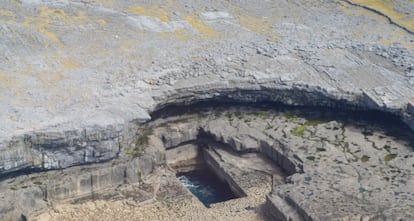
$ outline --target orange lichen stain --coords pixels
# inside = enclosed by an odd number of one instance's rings
[[[352,2],[356,4],[362,5],[380,12],[387,16],[394,22],[408,29],[409,30],[414,32],[414,19],[410,18],[410,16],[403,13],[401,13],[395,10],[395,4],[393,1],[389,0],[349,0]]]
[[[218,35],[216,31],[212,28],[207,25],[203,22],[199,20],[196,16],[190,15],[189,15],[185,17],[185,20],[194,28],[199,31],[200,34],[202,34],[202,36],[213,38],[218,37]]]
[[[170,22],[169,13],[165,10],[155,5],[148,8],[146,8],[139,6],[134,6],[128,9],[128,11],[133,13],[136,14],[145,16],[154,17],[159,19],[163,22]]]

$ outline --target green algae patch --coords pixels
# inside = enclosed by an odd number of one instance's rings
[[[297,128],[291,131],[292,135],[300,137],[303,137],[304,135],[304,133],[306,129],[305,125],[302,125],[298,127]]]
[[[365,162],[369,161],[370,157],[365,155],[364,154],[361,158],[361,162]]]
[[[396,158],[397,154],[388,154],[384,157],[384,161],[388,162]]]

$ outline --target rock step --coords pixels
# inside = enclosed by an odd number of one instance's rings
[[[267,209],[267,215],[269,215],[271,219],[271,220],[278,221],[303,221],[305,220],[298,212],[294,207],[290,205],[283,199],[277,195],[275,194],[270,193],[270,194],[266,196],[266,203],[265,205]]]

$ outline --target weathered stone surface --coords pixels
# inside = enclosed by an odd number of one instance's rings
[[[161,142],[162,142],[165,149],[170,149],[175,147],[184,143],[194,142],[197,140],[198,130],[199,129],[197,124],[179,124],[179,123],[171,127],[160,128],[155,132],[157,135],[157,137],[161,138]]]
[[[15,199],[12,204],[3,205],[3,214],[28,214],[32,211],[47,206],[45,200],[59,202],[69,199],[97,197],[103,192],[124,184],[139,184],[142,178],[152,174],[156,169],[168,162],[172,165],[197,158],[202,147],[205,162],[233,187],[234,192],[241,196],[245,194],[244,190],[262,181],[249,178],[247,171],[260,171],[268,176],[273,176],[273,191],[268,195],[266,208],[274,208],[268,211],[275,219],[286,220],[290,218],[300,220],[322,220],[367,218],[395,219],[400,218],[411,219],[412,214],[406,212],[414,205],[410,196],[414,193],[412,181],[414,160],[411,143],[412,132],[404,130],[401,124],[391,122],[384,124],[372,122],[361,112],[354,115],[343,112],[322,112],[314,111],[290,112],[266,111],[241,107],[229,111],[204,113],[169,119],[159,119],[151,123],[151,127],[146,129],[147,141],[142,143],[143,147],[135,152],[126,148],[122,150],[120,157],[112,162],[71,168],[60,171],[51,171],[8,179],[1,183],[1,188],[11,190],[2,192],[2,199]],[[245,148],[239,149],[235,148],[234,139],[221,139],[217,134],[230,138],[229,134],[237,135],[236,131],[241,123],[247,125],[240,134],[249,134],[260,143],[260,148],[254,149]],[[289,175],[286,180],[275,170],[258,157],[258,151]],[[200,128],[196,132],[182,129],[180,133],[166,133],[166,131],[177,131],[177,128]],[[180,142],[163,142],[162,140],[175,140]],[[389,115],[380,119],[387,122]],[[193,135],[184,136],[185,131]],[[222,127],[216,127],[219,121]]]
[[[111,192],[104,192],[109,189],[115,194],[114,189],[119,186],[126,184],[139,185],[143,177],[147,176],[152,173],[157,166],[166,162],[155,162],[158,158],[156,153],[158,148],[153,148],[156,150],[150,151],[144,156],[120,163],[115,161],[111,162],[88,166],[68,168],[61,171],[52,171],[19,176],[16,178],[12,178],[2,181],[0,188],[3,190],[0,195],[2,200],[0,218],[6,220],[19,220],[20,214],[29,214],[36,210],[43,209],[51,205],[55,202],[62,202],[84,198],[89,199],[107,195],[111,195]]]
[[[0,150],[4,157],[0,162],[2,173],[12,172],[30,168],[49,169],[65,168],[70,166],[113,159],[119,152],[119,146],[129,146],[118,138],[134,136],[126,129],[130,123],[149,120],[148,113],[169,103],[186,103],[209,99],[221,99],[251,102],[267,100],[296,105],[345,106],[379,109],[401,115],[414,94],[411,73],[413,64],[412,35],[403,31],[400,27],[384,22],[383,16],[340,1],[324,2],[317,1],[276,3],[271,1],[256,4],[249,2],[193,2],[189,4],[177,1],[166,4],[120,1],[69,2],[31,1],[3,1],[0,18],[3,22],[0,28],[2,54],[0,76],[1,100]],[[398,8],[412,8],[412,3],[397,1]],[[413,128],[412,115],[402,118]],[[258,145],[251,143],[253,149]]]
[[[414,205],[410,197],[414,191],[411,185],[413,160],[412,145],[412,132],[397,127],[398,123],[391,123],[385,114],[381,119],[388,124],[372,122],[368,117],[376,113],[347,115],[343,112],[310,112],[308,117],[287,112],[278,113],[270,111],[254,111],[241,109],[221,113],[199,114],[205,117],[195,122],[191,120],[185,122],[166,124],[162,126],[166,131],[179,125],[184,128],[184,124],[199,125],[202,140],[211,139],[207,143],[204,155],[208,164],[229,183],[243,183],[236,180],[243,179],[243,175],[236,175],[232,168],[242,168],[244,163],[241,159],[235,160],[237,167],[225,166],[227,162],[232,162],[232,157],[221,150],[215,142],[222,144],[229,150],[240,153],[253,151],[247,148],[237,149],[233,142],[239,135],[249,134],[260,143],[260,148],[253,150],[260,151],[291,176],[287,177],[287,184],[275,180],[272,193],[267,198],[269,212],[275,220],[339,220],[380,219],[411,219],[412,214],[404,212]],[[223,139],[223,136],[235,136],[235,139]],[[233,190],[242,195],[240,187]],[[228,178],[228,174],[234,174],[233,179]],[[239,127],[245,123],[248,127]],[[218,164],[221,160],[226,163]]]
[[[247,1],[168,1],[138,1],[17,1],[9,0],[0,2],[0,123],[0,176],[27,171],[62,169],[79,165],[105,162],[120,157],[122,161],[128,154],[140,154],[137,145],[138,129],[142,123],[150,119],[150,113],[169,104],[186,104],[202,100],[239,101],[250,103],[262,101],[275,101],[287,104],[331,107],[373,109],[393,113],[399,117],[414,130],[414,116],[413,112],[414,86],[413,68],[414,60],[412,26],[412,14],[414,7],[412,1],[393,0],[391,4],[367,5],[360,1],[260,1],[260,3]],[[211,125],[211,133],[237,150],[258,150],[267,143],[257,131],[242,132],[247,129],[240,123],[241,134],[225,135],[219,125]],[[282,142],[269,152],[290,173],[301,171],[304,157],[294,153]],[[179,143],[195,134],[183,132],[184,137],[171,139],[170,143]],[[148,158],[145,172],[153,170],[156,165]],[[321,148],[330,149],[330,145],[322,142]],[[358,3],[365,9],[345,2]],[[165,157],[157,153],[156,159]],[[333,137],[325,137],[333,141]]]
[[[200,154],[199,148],[197,145],[193,144],[185,144],[180,146],[166,151],[166,160],[167,164],[173,168],[178,172],[186,172],[194,170],[196,170],[198,167],[203,166],[201,162],[202,162]]]

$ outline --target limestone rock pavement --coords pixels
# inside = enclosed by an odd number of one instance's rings
[[[57,1],[37,0],[4,0],[0,5],[0,176],[12,174],[66,168],[78,165],[107,162],[122,155],[122,150],[133,146],[144,122],[150,120],[152,112],[170,104],[186,104],[202,100],[239,101],[250,103],[261,101],[276,101],[291,105],[300,105],[373,109],[393,113],[414,130],[414,36],[412,32],[414,2],[406,0],[393,0],[388,3],[369,4],[356,0],[237,1],[171,0],[167,1],[61,0]],[[238,138],[244,139],[254,150],[256,141],[240,134]]]

